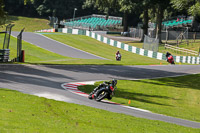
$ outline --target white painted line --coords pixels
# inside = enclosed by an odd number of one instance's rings
[[[105,36],[103,42],[107,44],[107,38]]]
[[[180,62],[180,56],[176,56],[176,62]]]
[[[90,31],[86,31],[86,36],[89,36],[90,35]]]
[[[121,44],[123,44],[121,42],[117,41],[117,47],[120,48],[121,48]]]
[[[190,63],[191,59],[191,56],[188,56],[188,62],[186,63]]]
[[[186,63],[186,56],[183,56],[183,61],[181,62]]]
[[[136,53],[136,47],[132,46],[132,53]]]
[[[163,53],[159,53],[158,51],[157,55],[157,59],[162,60],[162,57]]]
[[[67,33],[67,28],[63,28],[62,31],[63,33]]]
[[[124,45],[124,50],[128,51],[129,45],[125,44]]]
[[[49,99],[55,99],[53,100],[61,101],[72,102],[72,100],[62,95],[54,94],[53,92],[53,94],[49,92],[45,92],[47,93],[36,93],[32,94],[40,97],[43,97]]]
[[[144,49],[140,49],[139,55],[144,55]]]
[[[74,34],[78,35],[78,31],[80,30],[77,29],[72,29],[72,34]]]
[[[148,57],[152,58],[153,56],[153,51],[148,51]]]
[[[123,107],[135,110],[142,111],[142,112],[146,112],[150,113],[151,111],[146,110],[133,107],[129,106],[123,106]]]
[[[92,32],[92,38],[96,39],[95,38],[95,33]]]
[[[101,36],[99,35],[97,35],[97,40],[100,41],[101,41]]]
[[[110,45],[113,46],[114,46],[114,40],[111,39],[110,41]]]

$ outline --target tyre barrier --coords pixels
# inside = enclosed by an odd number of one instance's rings
[[[0,62],[8,62],[10,53],[10,49],[0,49]]]

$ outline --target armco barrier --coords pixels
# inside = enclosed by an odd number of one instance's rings
[[[61,29],[57,30],[63,32],[61,33],[66,33],[80,35],[85,35],[90,37],[107,44],[112,46],[117,47],[130,52],[144,56],[151,57],[149,58],[154,58],[160,60],[166,60],[165,54],[158,52],[154,52],[149,50],[141,49],[143,48],[139,48],[132,46],[127,45],[129,44],[125,44],[121,42],[108,38],[94,32],[85,30],[77,29],[62,28],[62,31]],[[174,56],[174,58],[175,62],[179,63],[179,62],[183,63],[196,64],[200,64],[200,57],[186,56]]]

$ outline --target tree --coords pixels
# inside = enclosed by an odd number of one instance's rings
[[[132,13],[135,8],[136,4],[137,3],[135,3],[131,0],[119,0],[120,13],[121,12],[124,14],[123,19],[123,32],[129,31],[128,30],[128,22],[127,24],[128,20],[128,14]]]
[[[4,10],[4,5],[3,0],[0,0],[0,25],[1,25],[5,24],[6,18],[6,14]]]
[[[164,12],[170,5],[170,0],[152,0],[151,3],[155,6],[152,6],[152,9],[154,9],[153,11],[155,12],[156,22],[156,38],[159,39],[159,43],[162,43],[161,37],[162,25],[162,21],[164,17]]]
[[[152,6],[151,1],[152,0],[144,0],[137,2],[138,11],[139,9],[140,11],[140,12],[143,23],[142,30],[143,28],[143,35],[141,41],[142,43],[144,40],[144,35],[148,35],[148,29],[149,15],[148,13]]]
[[[198,0],[172,0],[171,3],[172,3],[174,8],[180,11],[187,10],[189,14],[195,16],[199,16],[200,14],[200,1]]]
[[[134,0],[86,0],[84,3],[83,8],[89,8],[93,7],[98,9],[100,11],[104,12],[106,15],[107,17],[107,19],[110,14],[116,14],[114,15],[118,14],[123,13],[123,32],[128,31],[128,22],[127,24],[128,18],[128,14],[132,13],[136,5],[134,2]]]
[[[73,14],[74,8],[77,8],[76,16],[82,16],[87,14],[87,15],[93,11],[91,10],[82,10],[82,7],[84,0],[5,0],[5,10],[11,15],[23,16],[42,17],[48,18],[48,16],[54,16],[59,18],[60,19],[68,19],[73,17]]]
[[[84,10],[85,8],[89,8],[93,7],[98,9],[100,11],[104,12],[106,14],[106,18],[109,18],[107,17],[111,14],[110,13],[114,11],[115,12],[117,8],[118,6],[119,8],[118,0],[86,0],[83,5]]]

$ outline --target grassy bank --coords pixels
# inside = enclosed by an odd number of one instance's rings
[[[154,79],[144,80],[132,81],[122,80],[118,81],[116,95],[113,97],[112,101],[123,104],[152,111],[153,112],[166,115],[200,122],[200,90],[199,88],[200,84],[199,79],[200,81],[200,74],[195,74],[197,75],[181,76],[182,77],[166,78]],[[79,87],[79,89],[85,92],[89,93],[92,91],[95,86],[99,84],[99,82],[92,86],[83,86]],[[129,100],[131,100],[131,104],[127,104]]]
[[[87,59],[82,59],[67,57],[62,56],[46,50],[31,44],[24,41],[23,42],[23,48],[21,49],[25,50],[25,62],[27,63],[40,64],[86,64],[107,65],[112,65],[110,64],[117,65],[160,65],[160,63],[165,64],[167,64],[167,62],[154,59],[142,56],[113,47],[110,46],[88,37],[80,35],[62,34],[48,34],[50,35],[46,35],[46,36],[74,47],[94,54],[107,59],[108,60]],[[10,44],[10,59],[12,59],[16,57],[17,53],[17,39],[13,37],[11,37]],[[122,54],[122,61],[119,61],[121,62],[115,60],[115,52],[119,49]],[[0,47],[2,47],[4,35],[2,33],[0,36]]]
[[[52,28],[48,25],[49,21],[48,19],[33,18],[31,17],[14,16],[8,16],[7,22],[5,23],[9,24],[12,23],[10,24],[15,24],[15,25],[12,29],[12,31],[21,31],[24,27],[25,29],[25,31],[28,32],[33,32],[37,30],[46,29]],[[5,27],[1,28],[0,27],[0,31],[4,31],[5,29]]]
[[[4,89],[0,89],[0,132],[55,132],[73,132],[78,133],[93,132],[95,133],[104,132],[108,133],[113,132],[127,133],[134,132],[146,133],[144,132],[153,133],[157,132],[168,133],[178,133],[176,132],[185,133],[196,133],[200,131],[199,129],[194,129],[158,121],[143,119],[116,113],[113,113],[106,111],[89,107],[73,104],[51,100],[47,99],[20,93],[20,92]]]
[[[160,63],[165,64],[167,64],[166,61],[162,61],[160,60],[154,59],[136,54],[114,47],[111,46],[98,41],[89,37],[82,35],[63,34],[46,34],[44,35],[50,38],[66,44],[71,46],[82,50],[99,56],[108,59],[106,62],[106,60],[96,61],[91,64],[107,64],[126,65],[148,65],[155,64],[159,65]],[[119,62],[115,61],[115,54],[118,49],[121,52],[122,56],[122,61]],[[86,64],[88,64],[88,60],[87,59]]]
[[[49,51],[36,46],[31,44],[24,41],[23,42],[22,41],[23,45],[22,44],[24,51],[25,49],[25,62],[28,63],[33,63],[48,62],[50,63],[62,61],[62,62],[71,60],[75,60],[73,58],[62,56]],[[10,43],[10,48],[9,46],[10,52],[10,59],[16,58],[17,56],[17,40],[16,38],[11,36]],[[4,35],[0,35],[0,47],[3,47],[3,41]]]

